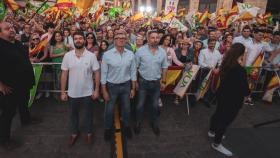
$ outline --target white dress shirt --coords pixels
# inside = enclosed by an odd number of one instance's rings
[[[201,67],[214,68],[215,68],[217,64],[220,65],[222,61],[222,56],[219,51],[215,49],[212,51],[209,49],[208,48],[201,50],[201,51],[198,58],[198,62]]]

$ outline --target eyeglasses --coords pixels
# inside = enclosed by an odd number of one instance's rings
[[[36,38],[32,39],[33,41],[38,40],[40,40],[40,38]]]

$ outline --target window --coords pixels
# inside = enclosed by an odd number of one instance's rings
[[[197,9],[201,12],[204,12],[207,7],[209,9],[207,10],[211,13],[212,13],[216,11],[217,4],[217,0],[200,0],[199,3],[199,9]]]

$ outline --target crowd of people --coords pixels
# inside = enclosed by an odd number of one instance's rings
[[[62,19],[54,22],[50,19],[39,15],[13,16],[8,14],[0,26],[0,49],[5,51],[0,52],[0,79],[1,105],[2,112],[0,122],[0,144],[6,146],[10,143],[10,130],[12,121],[18,106],[23,123],[33,123],[27,106],[29,91],[34,84],[34,76],[31,63],[57,63],[52,66],[44,66],[43,71],[39,85],[39,89],[53,89],[61,91],[60,100],[69,101],[70,111],[70,127],[71,135],[69,145],[74,145],[80,134],[79,125],[79,109],[82,103],[86,108],[86,117],[85,121],[88,145],[92,143],[93,124],[93,100],[105,101],[104,124],[104,137],[106,141],[112,140],[114,109],[118,99],[121,106],[121,115],[126,137],[132,138],[132,126],[136,134],[140,134],[142,126],[145,100],[150,99],[150,121],[153,132],[158,136],[160,135],[159,120],[159,110],[162,105],[160,97],[160,91],[166,88],[167,71],[169,66],[191,67],[193,65],[200,65],[200,71],[191,87],[191,91],[195,92],[210,70],[215,74],[220,74],[221,82],[218,90],[209,89],[203,99],[204,104],[209,108],[213,98],[217,98],[217,109],[211,120],[210,129],[208,133],[208,137],[215,137],[212,147],[229,156],[233,154],[221,145],[221,141],[226,129],[234,119],[242,105],[244,96],[246,104],[253,105],[247,80],[247,75],[243,66],[251,66],[260,53],[265,53],[264,65],[268,68],[263,70],[270,74],[265,76],[264,91],[273,75],[274,69],[279,71],[280,63],[280,32],[266,25],[258,25],[241,22],[237,26],[233,25],[224,30],[209,26],[199,26],[183,32],[162,22],[155,22],[147,25],[143,25],[148,19],[135,22],[119,17],[99,26],[92,26],[93,19],[91,15],[77,18],[73,16],[70,20]],[[47,39],[46,47],[33,54],[29,53],[40,44]],[[137,96],[136,104],[131,107],[131,100]],[[195,105],[196,99],[191,95],[191,105]],[[42,97],[44,93],[38,92],[36,99]],[[46,91],[44,97],[49,97],[50,93]],[[178,104],[179,99],[175,98],[175,103]]]

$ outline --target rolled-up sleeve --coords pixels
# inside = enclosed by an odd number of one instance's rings
[[[108,64],[107,63],[105,54],[104,53],[103,59],[101,63],[101,84],[105,85],[107,81],[108,69]]]
[[[167,69],[168,67],[167,57],[165,53],[164,55],[164,58],[161,66],[163,69]]]
[[[133,81],[136,81],[137,79],[136,75],[137,71],[136,66],[136,59],[134,55],[133,56],[132,63],[131,64],[130,71],[131,75],[130,73],[131,77],[132,82]]]

